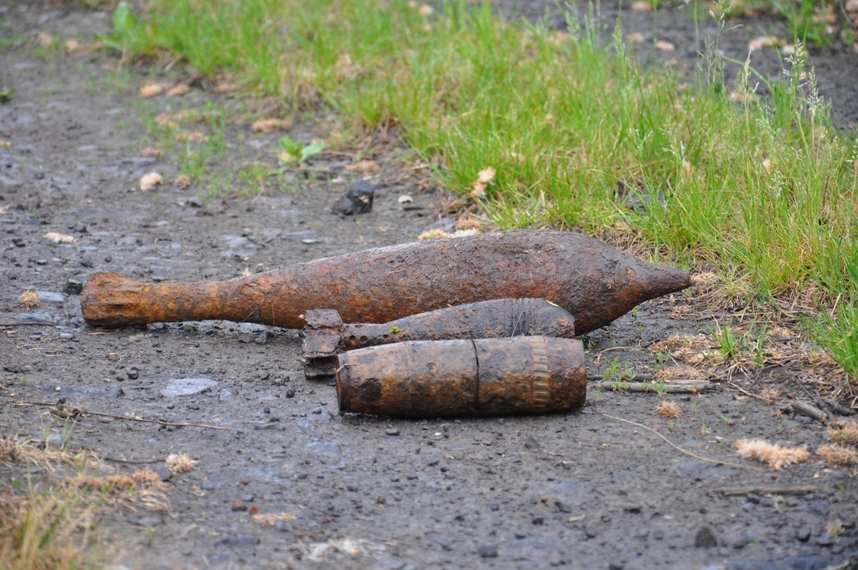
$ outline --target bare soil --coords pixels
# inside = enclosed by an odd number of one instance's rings
[[[815,402],[818,373],[797,359],[762,367],[723,365],[705,394],[665,396],[679,405],[682,417],[672,420],[655,415],[658,395],[591,391],[586,407],[575,413],[548,416],[411,420],[338,414],[335,387],[302,377],[299,331],[227,322],[180,323],[125,330],[98,330],[83,324],[77,294],[62,294],[69,279],[85,282],[96,271],[113,271],[142,280],[214,280],[356,250],[408,241],[437,222],[444,196],[403,146],[379,133],[366,136],[359,149],[321,153],[307,168],[270,181],[263,194],[237,192],[212,198],[203,187],[177,188],[175,157],[143,158],[140,151],[153,141],[143,125],[139,85],[158,69],[133,67],[127,86],[115,80],[116,58],[105,53],[41,55],[34,47],[37,33],[89,40],[93,32],[110,30],[110,15],[42,3],[0,2],[1,34],[24,33],[27,44],[0,53],[0,87],[16,91],[0,108],[0,138],[11,143],[0,151],[0,433],[60,443],[64,427],[49,412],[61,398],[69,406],[125,418],[83,415],[74,422],[66,445],[93,449],[120,471],[162,466],[169,453],[184,452],[199,460],[193,470],[168,478],[169,512],[105,509],[99,526],[117,548],[115,563],[128,568],[512,568],[857,568],[855,470],[825,465],[816,456],[778,472],[738,457],[730,446],[736,438],[756,438],[813,451],[828,440],[823,423],[778,409],[796,399]],[[674,335],[710,334],[716,320],[728,324],[733,314],[710,312],[700,289],[655,301],[586,337],[589,372],[597,378],[615,362],[639,375],[653,375],[659,364],[649,347]],[[823,86],[844,123],[858,118],[855,56],[834,52],[815,56]],[[278,133],[256,134],[245,121],[226,124],[227,154],[211,167],[225,173],[256,159],[274,164]],[[345,169],[358,153],[379,163],[373,212],[340,218],[328,208],[356,177]],[[147,101],[156,114],[217,104],[236,110],[242,103],[201,86],[178,100],[161,96]],[[659,37],[693,46],[694,29],[683,12],[660,12]],[[216,383],[200,393],[178,396],[164,395],[172,380],[203,377]],[[303,142],[325,133],[326,116],[298,121],[288,135]],[[44,294],[39,309],[24,309],[17,299],[27,289],[62,295],[56,303]],[[142,174],[159,171],[168,182],[147,192],[137,189]],[[547,8],[541,2],[515,7],[518,14],[541,18]],[[793,334],[769,341],[799,351],[807,341]],[[74,244],[55,244],[43,237],[50,230],[75,237]],[[771,405],[757,397],[764,388],[781,390]],[[0,479],[23,478],[20,469],[2,466]],[[626,29],[652,30],[645,14],[637,24],[624,20]],[[136,421],[132,418],[218,427],[181,427]],[[277,523],[263,526],[252,514],[280,515]],[[770,24],[747,21],[746,29]],[[415,202],[399,204],[405,193]]]

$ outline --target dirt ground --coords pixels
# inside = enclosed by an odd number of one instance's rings
[[[161,468],[170,453],[184,452],[198,460],[194,469],[168,478],[169,511],[106,509],[99,525],[116,547],[115,568],[517,568],[857,568],[855,471],[822,463],[816,456],[778,472],[735,455],[733,440],[753,437],[813,451],[827,441],[825,425],[802,415],[778,411],[796,398],[815,402],[819,371],[797,357],[757,368],[725,363],[716,370],[710,392],[665,396],[680,406],[679,420],[656,416],[657,395],[590,390],[587,405],[577,413],[545,416],[411,420],[338,414],[335,386],[328,382],[308,382],[301,372],[299,331],[227,322],[184,323],[101,331],[84,325],[74,284],[102,270],[145,281],[214,280],[358,250],[410,241],[437,221],[444,195],[399,144],[377,133],[364,138],[359,149],[322,153],[306,168],[269,181],[263,193],[241,192],[214,196],[207,187],[176,188],[176,156],[141,157],[153,140],[144,117],[223,105],[240,119],[242,101],[195,85],[185,97],[141,99],[137,88],[158,69],[132,67],[128,76],[115,75],[116,58],[104,53],[43,53],[33,46],[39,32],[88,41],[94,31],[109,31],[110,15],[36,2],[0,1],[0,36],[23,34],[27,44],[0,53],[0,89],[16,89],[0,109],[0,186],[0,433],[94,449],[115,469]],[[649,347],[674,335],[706,335],[731,321],[729,312],[709,313],[703,288],[691,295],[679,294],[645,304],[610,327],[587,335],[588,370],[594,378],[613,367],[651,376],[659,365],[680,366],[681,350],[660,363]],[[845,51],[816,56],[821,81],[843,123],[858,120],[856,58]],[[278,133],[252,134],[248,121],[229,121],[225,128],[226,153],[210,168],[226,174],[253,160],[274,164]],[[357,176],[345,169],[359,154],[381,165],[368,179],[376,186],[373,212],[341,218],[327,209]],[[683,12],[658,15],[680,58],[693,49],[694,27]],[[326,133],[326,117],[301,116],[288,135],[303,142]],[[82,415],[67,434],[49,410],[59,400],[103,416]],[[176,379],[212,380],[203,392],[169,396]],[[806,341],[788,330],[768,343],[801,354]],[[137,188],[141,175],[160,172],[168,182],[145,192]],[[18,297],[27,290],[45,292],[37,309],[22,308]],[[624,24],[627,29],[652,30],[651,13]],[[514,6],[518,13],[541,18],[544,4]],[[48,231],[73,236],[75,243],[54,243],[43,237]],[[181,427],[135,421],[130,417],[213,427]],[[780,391],[770,404],[757,397],[766,389]],[[23,476],[3,465],[0,480]],[[748,22],[745,28],[768,27],[770,22]],[[182,127],[212,131],[206,124]]]

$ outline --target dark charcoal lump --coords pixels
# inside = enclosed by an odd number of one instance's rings
[[[341,216],[361,214],[370,212],[372,209],[374,194],[374,186],[369,182],[362,180],[358,180],[342,195],[334,203],[331,207],[331,211],[336,214]]]
[[[63,290],[63,292],[69,295],[78,295],[82,293],[83,287],[83,283],[77,279],[69,278],[65,283]]]

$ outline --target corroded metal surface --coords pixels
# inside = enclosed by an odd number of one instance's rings
[[[496,339],[433,341],[414,341],[359,349],[338,355],[336,380],[340,411],[409,417],[420,417],[531,414],[574,410],[584,403],[586,388],[586,376],[583,347],[581,341],[537,336]]]
[[[517,336],[545,336],[563,338],[575,338],[574,317],[564,309],[544,299],[520,299],[498,299],[455,306],[410,316],[382,324],[365,323],[345,325],[337,312],[329,309],[308,311],[305,316],[307,325],[304,331],[303,352],[305,376],[310,377],[334,375],[337,353],[358,348],[415,340],[441,340],[512,337]]]
[[[159,322],[217,319],[259,323],[290,328],[303,328],[305,311],[324,308],[337,310],[344,322],[380,323],[444,307],[500,298],[542,298],[560,305],[575,316],[578,335],[606,325],[643,301],[689,287],[689,273],[670,267],[643,262],[600,241],[578,233],[522,230],[399,245],[322,259],[248,277],[219,282],[199,283],[145,284],[131,281],[109,272],[94,275],[84,289],[81,301],[83,317],[92,326],[118,327]]]

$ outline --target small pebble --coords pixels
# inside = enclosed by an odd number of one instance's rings
[[[153,471],[158,475],[161,481],[165,481],[169,480],[172,476],[172,471],[164,464],[159,464],[154,467]]]
[[[714,533],[709,527],[702,527],[696,534],[694,543],[696,547],[708,548],[717,546],[718,542]]]
[[[385,431],[386,434],[390,436],[396,436],[400,435],[400,433],[399,429],[395,428],[387,428]]]
[[[479,548],[478,553],[483,558],[494,558],[498,556],[498,551],[496,546],[491,545],[487,545]]]

